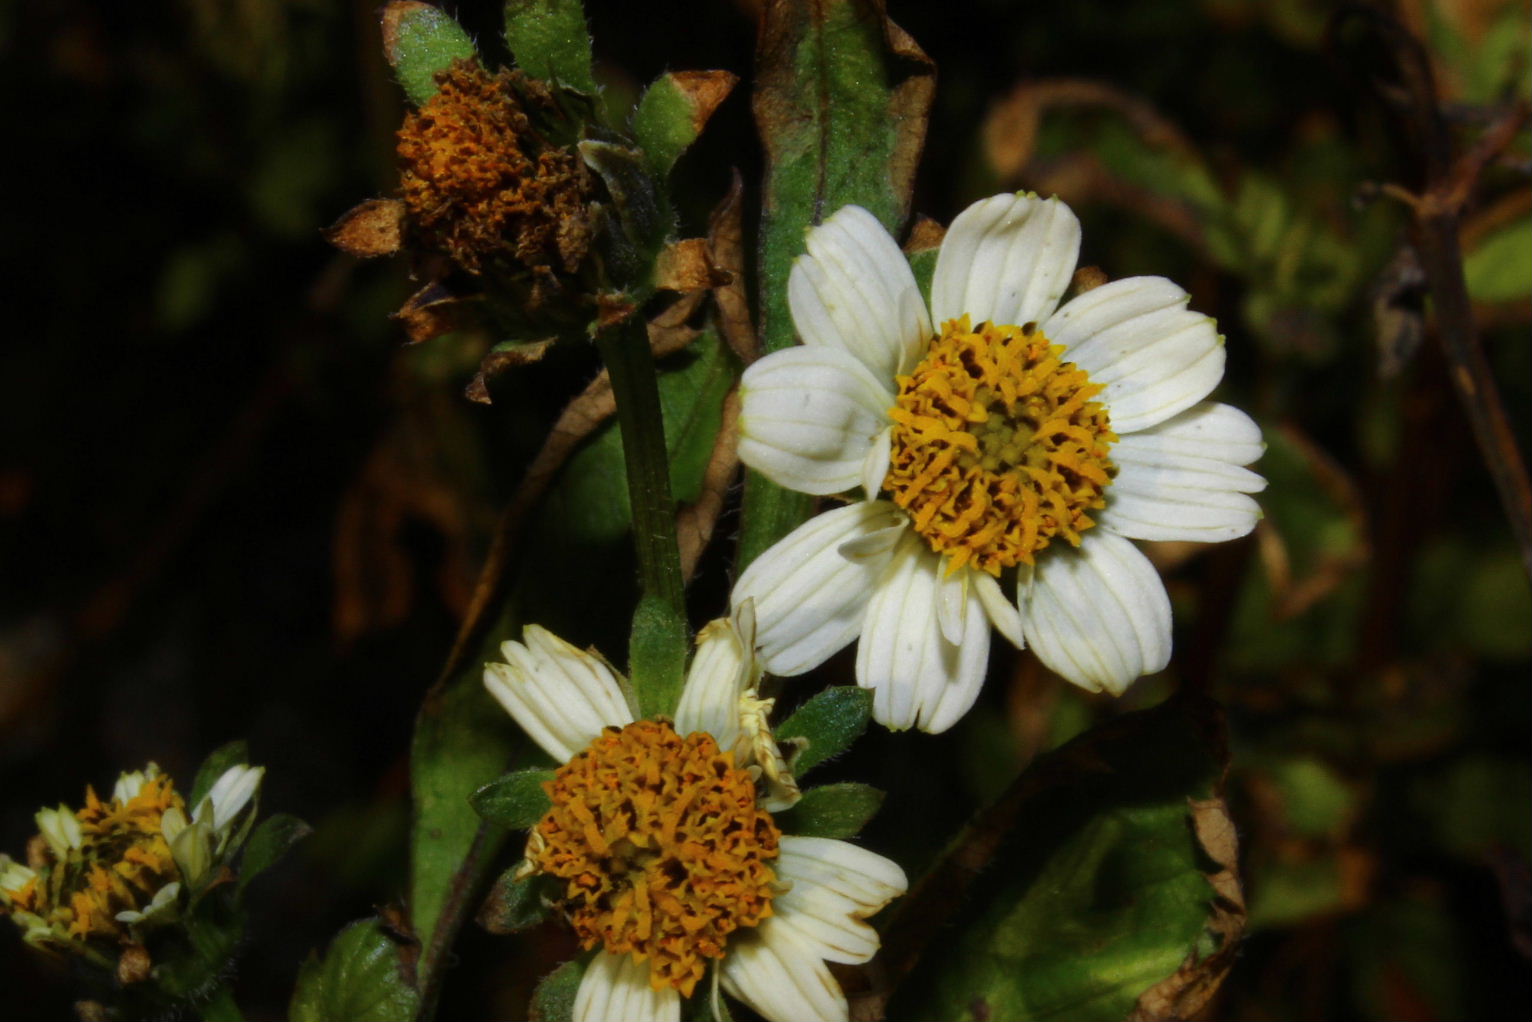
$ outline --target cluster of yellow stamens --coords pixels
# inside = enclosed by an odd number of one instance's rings
[[[565,880],[562,908],[587,950],[601,944],[608,952],[632,954],[637,961],[650,961],[650,984],[657,990],[669,985],[688,997],[706,970],[705,959],[722,957],[730,932],[756,926],[770,914],[775,876],[769,862],[777,857],[780,833],[768,813],[757,807],[755,780],[706,733],[678,734],[667,721],[645,721],[607,730],[559,770],[546,787],[554,806],[535,827],[528,855],[537,870]]]
[[[949,572],[968,564],[997,576],[1006,567],[1029,563],[1056,535],[1077,546],[1082,532],[1094,524],[1088,512],[1105,506],[1104,492],[1115,471],[1107,455],[1115,439],[1105,407],[1093,399],[1101,390],[1032,324],[1019,327],[983,323],[973,330],[967,317],[948,322],[912,374],[898,377],[890,467],[884,485],[896,503],[912,515],[914,526],[935,551],[948,557]]]
[[[159,890],[180,877],[162,830],[162,817],[171,808],[184,811],[184,803],[168,776],[153,773],[130,798],[103,801],[88,787],[85,806],[74,813],[80,832],[79,848],[69,848],[61,858],[40,835],[29,846],[29,867],[38,874],[24,889],[10,893],[10,911],[31,913],[71,939],[126,939],[128,927],[116,918],[118,912],[143,910]]]

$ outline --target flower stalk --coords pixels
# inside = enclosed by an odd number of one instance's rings
[[[630,316],[618,326],[596,332],[596,343],[611,378],[622,440],[633,531],[642,595],[634,616],[630,650],[631,672],[641,715],[671,713],[681,692],[686,656],[687,635],[682,574],[664,428],[655,366],[642,317]]]

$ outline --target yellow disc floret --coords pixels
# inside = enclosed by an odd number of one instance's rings
[[[1088,513],[1105,506],[1104,492],[1115,471],[1107,455],[1115,439],[1105,407],[1092,399],[1102,390],[1032,323],[1019,327],[983,323],[972,329],[967,317],[948,322],[912,374],[898,377],[899,392],[890,414],[893,421],[890,470],[883,484],[895,502],[911,514],[914,526],[935,551],[947,557],[950,571],[968,564],[997,576],[1005,568],[1028,563],[1057,536],[1077,546],[1082,532],[1094,524]]]
[[[650,961],[650,984],[657,990],[669,985],[688,997],[705,971],[706,959],[722,958],[729,935],[737,929],[756,926],[770,914],[775,876],[769,862],[777,857],[780,833],[768,813],[758,807],[755,780],[705,732],[681,736],[666,721],[643,721],[607,730],[559,770],[546,787],[554,805],[534,829],[527,854],[536,870],[565,880],[562,908],[584,945]]]

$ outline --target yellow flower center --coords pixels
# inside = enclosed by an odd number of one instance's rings
[[[650,982],[656,991],[668,985],[689,996],[705,970],[705,959],[722,957],[729,934],[740,927],[754,927],[770,914],[775,874],[767,862],[777,856],[780,833],[768,813],[758,807],[754,779],[705,732],[679,736],[667,721],[643,721],[607,730],[559,770],[546,787],[554,806],[536,826],[528,853],[536,869],[566,881],[562,908],[587,950],[602,943],[608,951],[651,961]]]
[[[161,828],[162,817],[170,808],[184,809],[184,803],[167,775],[157,775],[146,780],[137,794],[127,801],[101,801],[92,788],[87,788],[85,806],[74,813],[81,826],[81,848],[58,861],[40,840],[34,842],[39,882],[14,896],[12,908],[37,915],[72,938],[128,939],[127,926],[115,918],[118,912],[144,909],[162,887],[180,877]]]
[[[1028,563],[1058,535],[1077,546],[1082,532],[1094,524],[1088,512],[1105,506],[1104,492],[1116,471],[1107,455],[1115,439],[1105,406],[1091,399],[1104,389],[1074,364],[1062,360],[1064,347],[1052,344],[1032,323],[1019,327],[984,323],[972,330],[967,316],[947,322],[911,375],[898,377],[890,468],[883,485],[935,551],[948,557],[949,572],[969,564],[997,576],[1005,568]]]

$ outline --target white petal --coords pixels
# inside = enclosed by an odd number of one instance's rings
[[[801,674],[815,667],[856,638],[873,584],[892,555],[890,550],[850,560],[838,551],[843,544],[903,523],[904,515],[890,502],[863,501],[816,515],[750,563],[732,591],[731,602],[736,608],[751,597],[755,602],[758,655],[769,672],[786,676]]]
[[[843,350],[853,355],[882,381],[889,381],[912,366],[932,336],[931,325],[910,267],[892,238],[872,214],[858,206],[846,206],[806,235],[807,254],[796,259],[789,277],[789,302],[795,326],[805,345]]]
[[[1258,504],[1246,494],[1262,491],[1267,484],[1261,476],[1240,466],[1260,453],[1259,428],[1243,413],[1227,405],[1204,403],[1149,429],[1126,436],[1113,446],[1111,456],[1120,471],[1107,491],[1108,504],[1098,519],[1100,526],[1135,539],[1215,542],[1247,535],[1261,516]]]
[[[1066,679],[1089,690],[1120,694],[1136,677],[1165,668],[1171,650],[1170,605],[1163,585],[1151,563],[1128,539],[1098,528],[1086,533],[1078,550],[1057,544],[1038,555],[1030,586],[1023,587],[1020,609],[1026,638],[1041,660]]]
[[[485,665],[484,682],[487,688],[533,740],[559,762],[565,762],[587,746],[606,726],[624,726],[635,719],[615,674],[607,664],[595,656],[571,645],[539,626],[529,624],[524,631],[524,642],[507,641],[501,647],[506,663],[491,662]]]
[[[212,828],[222,833],[256,793],[264,773],[264,767],[253,767],[240,764],[229,768],[217,779],[200,805],[193,810],[193,820],[202,818],[206,807],[211,803]]]
[[[1016,326],[1042,321],[1052,314],[1072,277],[1080,248],[1080,227],[1072,211],[1062,201],[1021,194],[1005,194],[977,202],[956,217],[942,242],[932,280],[932,315],[938,326],[967,313],[975,326],[984,321]]]
[[[800,886],[822,889],[842,899],[848,912],[868,917],[908,889],[908,879],[898,864],[861,846],[837,839],[796,835],[783,835],[779,844],[779,857],[774,867],[780,877],[793,881],[795,891]]]
[[[681,999],[676,990],[668,985],[656,992],[649,984],[650,966],[648,962],[635,963],[631,955],[598,952],[586,969],[576,995],[571,1016],[577,1022],[679,1022]]]
[[[947,642],[955,644],[962,641],[968,601],[969,570],[963,569],[948,574],[944,564],[941,572],[936,605],[938,622],[942,635]]]
[[[799,491],[821,495],[849,489],[859,483],[863,464],[874,438],[887,427],[895,396],[854,357],[836,348],[796,347],[773,353],[753,363],[742,375],[739,458],[780,485]]]
[[[740,698],[759,678],[754,651],[754,603],[746,599],[731,618],[716,619],[705,626],[697,635],[697,646],[675,714],[675,727],[682,736],[699,731],[713,735],[722,751],[732,750],[740,735]]]
[[[945,563],[912,531],[901,541],[867,605],[856,665],[858,684],[874,691],[873,719],[896,731],[917,725],[928,732],[942,730],[954,723],[974,701],[986,671],[989,642],[989,624],[979,601],[968,601],[963,613],[962,642],[953,644],[942,634],[938,607],[944,585]]]
[[[1160,277],[1136,277],[1116,281],[1091,290],[1068,303],[1042,326],[1049,339],[1068,348],[1067,358],[1087,372],[1093,382],[1106,385],[1099,398],[1108,406],[1112,429],[1121,436],[1153,426],[1201,401],[1222,378],[1226,353],[1213,319],[1184,308],[1189,296],[1176,285]]]
[[[1006,598],[997,579],[984,572],[973,572],[973,583],[985,612],[995,629],[1018,649],[1024,649],[1025,645],[1019,612],[1015,604]]]
[[[892,426],[886,426],[874,439],[863,461],[861,481],[866,498],[870,500],[877,499],[890,468]]]
[[[791,926],[783,926],[778,918],[767,918],[759,927],[735,936],[723,963],[722,980],[725,989],[770,1022],[843,1022],[848,1016],[848,1005],[843,992],[823,961],[814,954],[812,945],[804,940]]]

